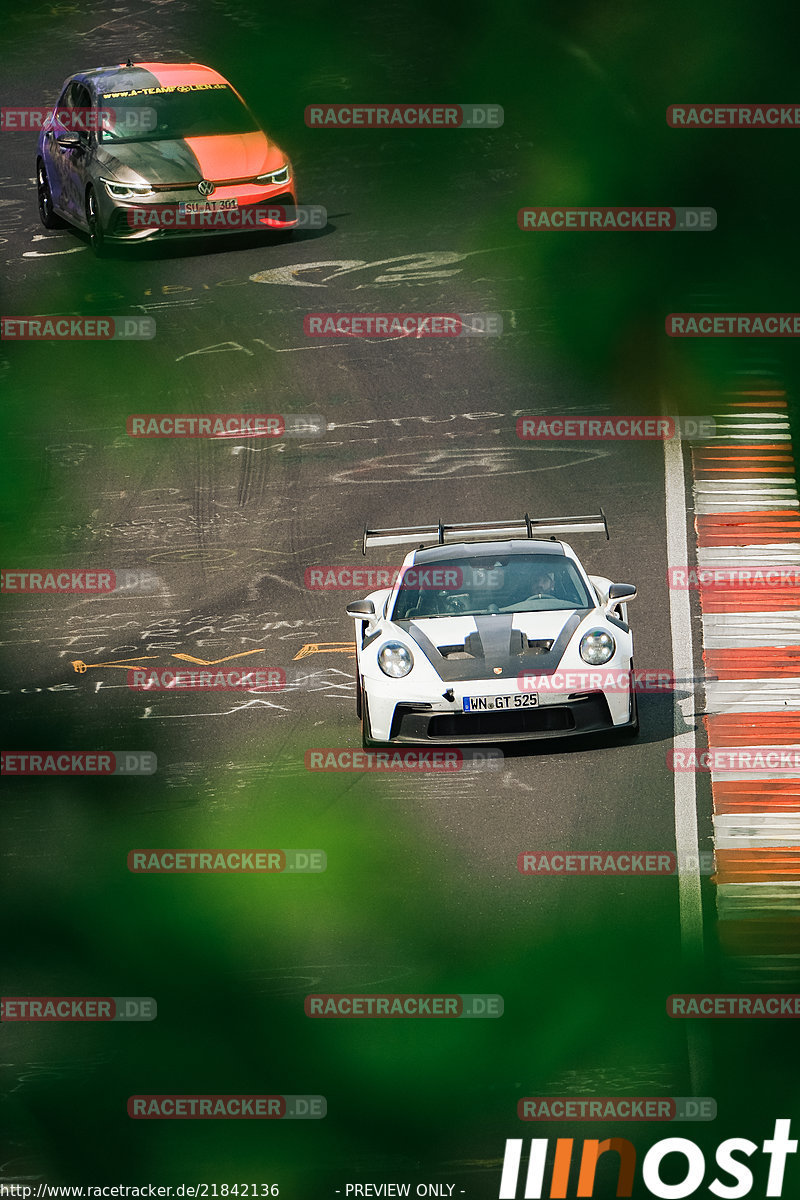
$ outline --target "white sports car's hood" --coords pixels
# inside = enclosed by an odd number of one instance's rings
[[[415,619],[412,624],[420,630],[436,645],[451,645],[459,640],[463,642],[468,635],[479,630],[491,630],[492,626],[516,629],[523,632],[530,639],[556,639],[564,626],[576,611],[581,611],[581,620],[585,614],[584,610],[567,609],[528,613],[498,614],[484,617],[460,616]]]
[[[430,618],[397,623],[417,644],[443,680],[452,681],[485,677],[511,676],[528,670],[543,674],[557,670],[564,653],[579,625],[593,609],[546,610],[542,612]]]

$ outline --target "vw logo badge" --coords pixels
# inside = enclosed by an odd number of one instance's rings
[[[210,196],[215,190],[215,185],[210,180],[202,179],[197,185],[197,189],[200,194],[204,196]]]

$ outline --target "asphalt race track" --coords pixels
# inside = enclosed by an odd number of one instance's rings
[[[454,1183],[454,1195],[495,1196],[504,1138],[534,1136],[515,1116],[520,1095],[711,1095],[730,1082],[727,1054],[663,1015],[665,998],[696,977],[680,939],[703,936],[715,956],[713,891],[706,875],[688,928],[676,878],[526,877],[516,869],[521,851],[676,851],[675,777],[665,762],[676,730],[698,729],[690,688],[640,696],[640,738],[604,736],[505,747],[501,768],[453,772],[311,772],[308,749],[360,747],[349,602],[367,592],[308,588],[311,567],[398,565],[389,553],[361,554],[363,527],[605,511],[611,535],[569,538],[589,571],[639,588],[630,610],[639,669],[673,670],[663,441],[520,441],[517,417],[670,413],[648,279],[673,260],[676,277],[698,250],[657,234],[558,252],[518,230],[515,212],[555,178],[548,136],[522,118],[522,84],[505,100],[501,75],[462,64],[446,87],[431,40],[377,38],[388,17],[370,9],[348,57],[346,31],[320,9],[308,13],[310,50],[298,16],[269,17],[254,5],[123,2],[101,13],[80,2],[58,17],[35,7],[7,29],[4,104],[48,103],[72,70],[126,59],[211,62],[240,88],[296,165],[302,202],[327,208],[325,229],[118,250],[98,261],[75,229],[43,230],[36,211],[33,135],[4,133],[0,246],[7,281],[4,312],[153,318],[156,336],[144,342],[3,342],[6,567],[138,572],[150,581],[112,595],[4,595],[2,708],[6,749],[147,752],[158,759],[154,774],[94,779],[17,778],[3,781],[4,995],[155,996],[159,1018],[147,1024],[4,1025],[0,1070],[8,1136],[0,1179],[77,1183],[277,1180],[284,1196],[332,1195],[348,1183],[394,1179]],[[314,131],[303,125],[303,104],[374,96],[503,102],[506,124],[494,131]],[[503,1019],[472,1022],[310,1022],[302,1010],[307,992],[388,991],[502,994]],[[136,1123],[124,1114],[130,1094],[239,1092],[325,1095],[324,1122]],[[320,875],[148,877],[127,870],[127,854],[136,847],[320,847],[328,868]],[[319,313],[500,313],[502,335],[452,338],[307,337],[303,318]],[[319,434],[270,438],[130,438],[130,414],[320,414]],[[285,688],[199,694],[131,690],[127,669],[223,666],[283,670]],[[575,55],[551,27],[542,60],[565,94],[583,77]],[[626,121],[619,95],[588,71],[585,103],[602,107],[615,153]],[[698,778],[696,851],[711,849],[710,787]],[[594,305],[598,326],[573,354],[563,315],[574,304],[576,337]],[[268,78],[258,39],[286,44],[281,76]],[[715,204],[702,182],[652,202]],[[737,1133],[755,1110],[741,1093],[725,1114]],[[468,64],[481,39],[454,29],[454,54]],[[701,670],[700,615],[690,596],[693,666]],[[624,202],[645,203],[631,173],[619,170]],[[691,531],[688,455],[686,491],[673,519]],[[757,1086],[775,1089],[778,1077],[765,1064]],[[649,1125],[621,1135],[652,1141]]]

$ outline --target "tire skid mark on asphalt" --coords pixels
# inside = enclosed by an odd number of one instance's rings
[[[388,483],[402,483],[418,485],[421,481],[453,476],[460,478],[518,475],[569,468],[611,456],[613,452],[608,449],[581,450],[574,448],[536,446],[535,451],[528,450],[531,460],[535,457],[538,465],[520,465],[520,454],[527,452],[516,447],[501,450],[485,448],[443,451],[429,451],[421,456],[412,452],[401,454],[386,454],[329,476],[330,485],[384,485]],[[543,465],[537,461],[542,453],[568,456],[566,462]],[[405,473],[397,476],[385,472],[405,469]],[[366,474],[373,476],[368,478],[356,478]]]

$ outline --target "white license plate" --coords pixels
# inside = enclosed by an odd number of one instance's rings
[[[519,693],[512,695],[463,697],[463,709],[465,713],[529,708],[538,706],[539,695],[535,693]]]
[[[215,201],[182,202],[178,205],[180,214],[202,214],[220,211],[234,210],[238,208],[238,200],[234,198]]]

